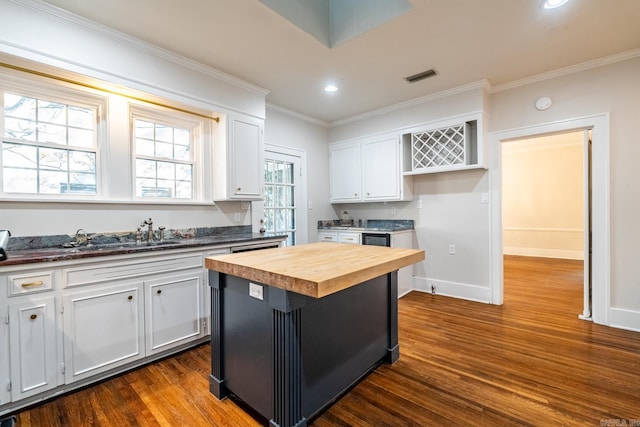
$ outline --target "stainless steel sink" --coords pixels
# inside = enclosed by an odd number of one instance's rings
[[[62,248],[77,252],[94,251],[124,248],[133,248],[138,247],[142,248],[147,247],[162,246],[175,244],[179,243],[179,240],[166,240],[162,241],[157,241],[149,242],[145,241],[141,242],[130,241],[124,242],[119,242],[101,243],[76,246],[71,246],[63,245]]]

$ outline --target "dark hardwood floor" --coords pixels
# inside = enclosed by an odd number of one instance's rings
[[[577,316],[582,312],[582,267],[580,262],[539,258],[505,257],[505,305],[497,306],[414,292],[402,298],[399,304],[401,358],[393,366],[382,365],[312,422],[313,426],[437,426],[462,425],[589,426],[640,425],[640,333],[610,328],[579,320]],[[208,392],[209,346],[205,345],[16,414],[19,427],[38,426],[260,426],[230,399],[219,401]]]

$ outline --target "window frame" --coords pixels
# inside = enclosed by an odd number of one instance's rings
[[[91,152],[95,154],[95,174],[96,190],[95,194],[79,193],[46,193],[8,192],[4,191],[4,170],[3,155],[0,151],[0,199],[4,200],[53,201],[75,201],[100,200],[104,199],[104,183],[103,178],[106,167],[104,163],[104,153],[108,140],[105,125],[107,112],[109,108],[109,97],[88,91],[77,89],[70,84],[60,83],[49,83],[34,79],[0,72],[0,108],[4,112],[0,116],[0,149],[5,142],[34,147],[42,147],[82,152]],[[95,116],[94,143],[93,147],[77,147],[44,142],[21,140],[5,136],[4,111],[4,97],[5,93],[85,108],[95,109]]]
[[[213,193],[214,139],[226,137],[220,134],[220,121],[224,121],[224,113],[189,105],[176,100],[117,86],[88,77],[57,69],[53,73],[8,67],[0,67],[0,108],[3,109],[5,92],[67,104],[90,107],[99,106],[96,115],[97,122],[95,131],[96,145],[96,194],[74,193],[22,193],[4,192],[2,154],[0,150],[0,202],[39,203],[52,203],[160,205],[189,205],[214,206]],[[135,190],[135,157],[131,142],[132,126],[130,111],[130,107],[149,112],[151,118],[163,117],[176,127],[186,123],[188,128],[195,123],[200,124],[197,133],[192,132],[192,157],[195,162],[193,177],[192,198],[137,197]],[[0,135],[4,136],[4,114],[0,114]],[[18,143],[27,141],[6,138],[1,140],[5,140]],[[75,149],[65,145],[66,149]]]
[[[204,175],[203,137],[206,133],[207,124],[205,119],[192,116],[187,113],[183,113],[156,106],[150,106],[139,103],[129,102],[130,153],[131,161],[131,199],[141,202],[177,204],[204,201],[203,187]],[[190,133],[190,145],[191,159],[188,163],[192,164],[192,198],[164,197],[145,197],[137,195],[136,161],[138,158],[136,152],[135,119],[147,121],[168,126],[174,128],[187,129]],[[183,161],[175,161],[154,156],[155,160],[165,161],[182,165]]]

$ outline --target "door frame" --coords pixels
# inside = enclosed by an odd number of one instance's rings
[[[299,205],[296,206],[296,244],[303,244],[308,243],[307,208],[307,155],[305,150],[281,146],[265,143],[264,148],[264,159],[269,158],[269,153],[274,153],[292,158],[299,164],[300,172],[298,179],[295,183],[297,191],[296,195]],[[252,211],[252,222],[254,230],[261,228],[259,222],[264,216],[264,201],[259,201],[254,204]]]
[[[609,325],[611,265],[610,252],[610,117],[608,112],[596,115],[570,119],[489,133],[488,138],[490,153],[488,160],[489,176],[489,186],[492,196],[490,219],[491,240],[490,245],[490,283],[491,303],[496,304],[503,304],[504,286],[502,220],[502,164],[501,143],[511,140],[530,138],[550,134],[592,129],[592,207],[591,211],[592,225],[592,260],[591,264],[592,286],[591,292],[592,298],[591,316],[594,323]]]

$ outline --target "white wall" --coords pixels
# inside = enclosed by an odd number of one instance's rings
[[[610,112],[610,185],[609,189],[610,199],[609,213],[611,234],[609,243],[611,264],[610,281],[610,292],[605,296],[609,301],[609,318],[608,323],[631,329],[640,330],[640,265],[637,261],[638,245],[640,238],[640,180],[638,176],[638,160],[640,156],[640,144],[638,140],[638,119],[640,115],[640,53],[636,52],[630,59],[575,73],[517,87],[492,94],[490,98],[490,130],[497,131],[526,127]],[[541,96],[548,96],[554,101],[552,107],[542,112],[535,110],[534,101]],[[594,145],[599,143],[594,138]]]
[[[268,107],[265,125],[265,142],[268,144],[301,150],[306,153],[307,164],[305,168],[307,174],[306,178],[307,188],[302,190],[306,192],[307,206],[300,207],[306,210],[307,218],[307,232],[308,242],[317,242],[317,221],[334,218],[335,214],[328,203],[329,195],[329,167],[327,142],[328,138],[328,130],[326,126],[288,114],[282,110]],[[310,203],[311,209],[308,209]]]
[[[381,219],[413,219],[415,223],[415,244],[426,252],[426,260],[414,266],[415,287],[429,292],[434,285],[437,293],[486,302],[490,301],[489,247],[490,241],[489,226],[489,204],[481,202],[483,193],[489,192],[488,177],[485,169],[472,170],[413,176],[413,202],[351,204],[334,205],[334,219],[343,210],[347,210],[352,218]],[[421,124],[440,121],[451,117],[467,115],[482,111],[486,102],[485,83],[480,82],[467,88],[441,94],[402,106],[390,111],[333,127],[330,136],[332,142],[412,127]],[[456,245],[456,255],[449,255],[449,245]],[[417,200],[422,200],[423,208],[417,209]]]
[[[0,62],[65,75],[82,76],[114,83],[203,111],[225,113],[233,110],[264,119],[266,90],[92,23],[40,2],[0,1],[0,16],[7,18],[0,27]],[[144,218],[152,217],[156,226],[162,225],[169,228],[251,225],[250,211],[242,209],[239,202],[220,202],[216,206],[208,205],[174,206],[170,205],[126,204],[37,203],[0,201],[0,227],[11,230],[13,236],[22,236],[75,233],[76,229],[83,228],[89,233],[134,230]],[[240,213],[240,221],[234,221],[234,213]]]
[[[7,202],[0,201],[0,228],[11,230],[12,236],[26,236],[64,234],[73,234],[81,227],[89,233],[134,231],[146,217],[154,220],[154,228],[164,226],[168,229],[174,229],[194,227],[213,227],[237,225],[251,225],[249,210],[242,210],[240,202],[229,202],[219,203],[214,206],[190,206],[101,204],[95,203],[86,204],[72,203],[41,203]],[[234,213],[240,213],[240,221],[234,221]]]
[[[264,117],[266,90],[195,62],[132,38],[44,3],[23,1],[0,1],[0,16],[11,18],[2,20],[0,28],[0,52],[31,60],[138,90],[185,103],[192,106],[214,111],[238,111],[258,117]]]
[[[584,135],[582,131],[512,141],[502,143],[502,198],[503,250],[505,254],[583,260],[584,256],[584,190],[583,157]]]
[[[610,196],[610,239],[601,250],[610,251],[610,282],[610,292],[604,297],[609,316],[605,323],[629,329],[640,330],[640,265],[637,261],[637,250],[640,239],[640,180],[637,172],[640,155],[637,126],[640,113],[640,52],[631,52],[587,67],[580,67],[492,89],[490,96],[483,97],[480,90],[457,93],[442,99],[425,99],[426,104],[410,104],[403,108],[363,116],[360,120],[340,122],[329,132],[331,142],[395,130],[405,126],[478,111],[484,107],[487,114],[486,132],[505,132],[512,129],[531,127],[610,112],[610,186],[607,190]],[[430,289],[426,285],[436,284],[438,291],[455,296],[489,302],[493,298],[488,292],[498,279],[492,275],[490,260],[492,234],[489,208],[492,202],[491,174],[499,174],[501,170],[479,170],[430,175],[414,176],[414,202],[387,204],[339,205],[334,207],[336,216],[345,207],[355,218],[392,217],[390,207],[395,206],[397,210],[396,218],[415,219],[417,240],[421,248],[426,250],[426,261],[416,267],[416,287]],[[553,106],[545,111],[535,110],[535,101],[543,95],[553,99]],[[448,244],[456,244],[457,255],[447,255]],[[489,204],[480,204],[481,194],[489,191]],[[423,208],[419,210],[415,206],[418,199],[423,200]]]

